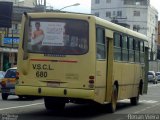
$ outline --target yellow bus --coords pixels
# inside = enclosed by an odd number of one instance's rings
[[[16,90],[16,94],[22,96],[40,96],[44,97],[44,103],[47,110],[55,109],[60,110],[64,108],[66,103],[72,102],[75,103],[91,103],[108,104],[108,109],[113,113],[116,109],[117,100],[130,99],[132,105],[136,105],[139,99],[139,95],[144,93],[147,89],[146,73],[148,64],[147,60],[148,56],[147,38],[146,36],[123,27],[89,14],[69,13],[24,13],[22,20],[22,25],[21,38],[18,51],[18,68]]]

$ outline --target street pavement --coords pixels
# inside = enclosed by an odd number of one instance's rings
[[[44,102],[42,98],[26,99],[21,100],[16,96],[9,96],[8,100],[7,101],[3,101],[0,93],[0,120],[52,120],[137,120],[135,119],[142,120],[160,120],[160,83],[158,84],[152,84],[150,83],[148,87],[148,94],[140,97],[140,101],[138,105],[137,106],[133,106],[131,105],[129,100],[127,99],[119,101],[118,100],[117,110],[116,112],[111,114],[112,113],[107,112],[107,107],[105,106],[95,106],[86,104],[84,105],[71,104],[67,104],[64,110],[58,113],[49,111],[51,112],[46,111],[45,107],[44,106]]]

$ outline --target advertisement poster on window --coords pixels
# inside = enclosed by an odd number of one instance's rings
[[[65,23],[61,22],[42,22],[32,21],[31,23],[31,27],[30,31],[31,35],[30,34],[31,40],[31,45],[34,45],[39,44],[43,46],[64,46],[64,37],[65,27]]]

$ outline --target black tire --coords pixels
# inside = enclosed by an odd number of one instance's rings
[[[115,84],[113,87],[111,99],[111,103],[110,101],[108,108],[109,106],[109,111],[110,113],[114,113],[116,110],[117,103],[118,95],[118,90]]]
[[[56,99],[49,97],[45,97],[44,100],[46,110],[53,111],[60,111],[64,110],[65,104],[65,102],[61,101],[60,101],[57,99]]]
[[[2,95],[2,99],[5,100],[9,99],[8,98],[8,94],[4,93],[0,94]]]
[[[18,96],[20,100],[24,99],[22,98],[24,97],[20,95]]]
[[[138,95],[135,97],[130,98],[130,101],[131,105],[138,105],[139,101],[139,93],[138,91]]]

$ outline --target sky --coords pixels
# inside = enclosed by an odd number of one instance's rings
[[[72,5],[76,3],[80,3],[80,5],[78,6],[74,6],[63,9],[65,11],[76,12],[87,13],[91,13],[91,0],[47,0],[47,6],[51,6],[49,5],[53,6],[53,9],[60,9],[66,6]]]
[[[72,5],[76,3],[80,3],[80,5],[78,6],[74,6],[63,9],[65,11],[75,12],[86,13],[91,13],[91,0],[47,0],[47,6],[52,6],[54,10],[55,9],[60,9],[66,6]],[[160,6],[159,2],[160,0],[150,0],[152,6],[156,8],[158,11],[160,15]],[[159,19],[160,21],[160,16]]]

